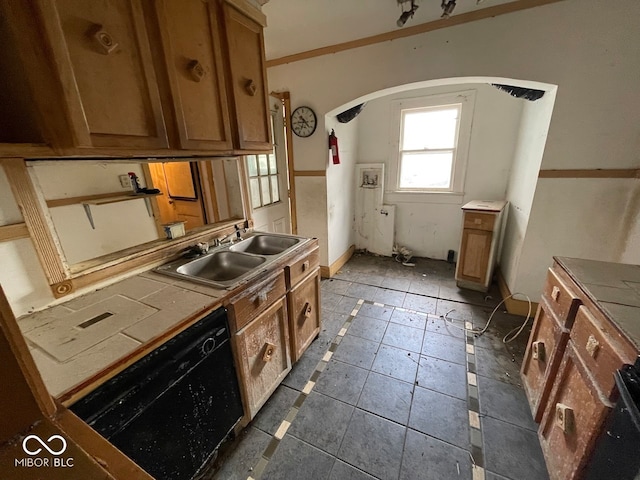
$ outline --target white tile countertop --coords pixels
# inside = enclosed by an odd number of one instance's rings
[[[39,370],[50,393],[57,397],[168,330],[183,320],[202,311],[216,306],[227,293],[223,290],[170,277],[149,271],[82,296],[60,305],[18,319],[18,324],[25,338]]]

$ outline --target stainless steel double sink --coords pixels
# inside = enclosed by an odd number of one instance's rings
[[[208,253],[195,258],[183,258],[161,266],[155,269],[156,272],[225,289],[232,288],[247,280],[264,270],[268,265],[287,253],[297,245],[306,239],[302,237],[278,234],[254,232],[250,237],[230,245],[215,248]]]

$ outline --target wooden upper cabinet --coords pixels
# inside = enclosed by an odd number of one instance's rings
[[[190,149],[232,151],[232,142],[224,76],[217,4],[211,0],[159,0],[154,3],[164,54],[164,59],[169,81],[176,125],[181,149]]]
[[[76,147],[111,147],[127,149],[156,148],[167,148],[168,144],[160,97],[140,0],[106,0],[102,1],[70,0],[46,0],[41,3],[47,32],[64,91]]]
[[[0,2],[0,71],[0,153],[9,156],[129,156],[175,156],[206,152],[212,156],[272,151],[271,126],[268,104],[263,39],[264,15],[249,2],[241,0],[33,0],[29,2]]]
[[[223,3],[225,33],[228,50],[229,74],[235,119],[237,147],[241,150],[253,151],[258,150],[263,151],[272,149],[270,117],[269,111],[262,26],[228,4]]]

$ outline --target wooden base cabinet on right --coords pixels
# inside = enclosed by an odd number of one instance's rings
[[[606,422],[619,395],[613,375],[625,364],[633,364],[640,351],[640,294],[631,286],[640,281],[640,266],[558,257],[549,271],[524,358],[521,373],[523,384],[535,421],[540,423],[538,435],[551,480],[579,480],[583,478]]]
[[[591,381],[587,368],[578,357],[573,346],[569,345],[555,380],[552,392],[539,429],[539,437],[551,479],[556,480],[575,479],[580,478],[580,473],[585,466],[601,428],[613,405],[603,400],[596,386]]]

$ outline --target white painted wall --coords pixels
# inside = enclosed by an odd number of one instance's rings
[[[144,200],[137,199],[131,201],[102,205],[91,206],[91,213],[94,221],[95,229],[91,227],[82,205],[74,205],[52,208],[49,211],[68,263],[73,264],[157,239],[158,235],[153,217],[149,216]],[[141,165],[137,164],[104,163],[98,164],[64,162],[60,164],[49,163],[28,167],[35,173],[34,178],[38,182],[45,199],[56,199],[104,193],[122,192],[127,195],[132,190],[123,188],[120,184],[118,176],[130,172],[135,172],[144,187],[144,180]]]
[[[54,300],[50,290],[31,240],[27,238],[0,243],[0,284],[16,316],[39,308]],[[23,217],[14,198],[3,169],[0,167],[0,225],[6,225],[23,222]]]
[[[369,101],[359,117],[360,163],[385,163],[386,174],[384,203],[396,205],[396,242],[411,249],[416,256],[446,259],[449,248],[458,252],[462,228],[461,206],[471,200],[493,200],[504,199],[515,146],[522,107],[525,100],[517,99],[487,84],[466,84],[425,88],[398,93]],[[418,195],[410,193],[394,193],[395,181],[392,165],[395,161],[398,135],[393,104],[398,99],[427,97],[470,90],[475,90],[475,103],[469,146],[467,168],[463,195],[445,194]]]
[[[9,184],[6,176],[4,170],[0,167],[0,226],[23,222],[23,217],[15,201]]]
[[[640,181],[636,181],[629,199],[629,203],[626,209],[626,215],[622,220],[628,229],[628,234],[624,240],[622,248],[623,250],[619,262],[626,263],[640,264]]]
[[[636,87],[640,72],[640,58],[637,47],[640,43],[640,2],[633,0],[606,2],[599,0],[566,0],[561,2],[410,37],[271,68],[268,72],[271,90],[290,90],[294,106],[311,102],[320,118],[331,110],[379,90],[425,80],[472,76],[493,76],[542,82],[559,87],[541,168],[626,168],[639,166],[640,89]],[[593,218],[624,219],[629,193],[621,196],[614,192],[617,201],[601,201],[608,188],[619,189],[624,182],[588,182],[576,193],[570,180],[538,182],[515,282],[510,288],[521,287],[533,298],[539,296],[552,255],[585,255],[606,260],[621,259],[622,251],[609,245],[622,245],[630,233],[617,229],[609,230],[607,243],[593,227]],[[297,164],[322,169],[326,161],[326,137],[313,136],[303,146],[297,138],[293,144]],[[308,212],[299,209],[298,216],[315,215],[321,222],[321,212],[316,208]],[[571,219],[572,229],[567,228],[566,219]]]
[[[506,196],[509,203],[506,221],[503,226],[503,241],[500,262],[500,269],[508,285],[512,288],[512,292],[516,292],[516,280],[518,276],[518,268],[523,244],[527,229],[541,162],[556,94],[555,90],[545,92],[544,97],[533,102],[528,101],[524,102],[520,124]]]
[[[627,206],[635,193],[637,195],[638,179],[551,179],[543,178],[538,181],[515,284],[510,286],[513,291],[521,291],[530,296],[542,288],[545,271],[552,263],[552,256],[565,256],[616,262],[623,260],[624,246],[628,235],[629,223],[625,221]],[[627,263],[640,263],[639,252],[628,253]]]
[[[326,138],[333,128],[338,139],[340,164],[334,166],[327,144],[328,163],[326,183],[327,188],[328,246],[328,261],[322,265],[329,266],[344,254],[354,242],[353,224],[355,207],[355,165],[358,161],[358,150],[359,142],[358,131],[359,117],[345,124],[338,122],[335,117],[325,118],[327,131]]]

